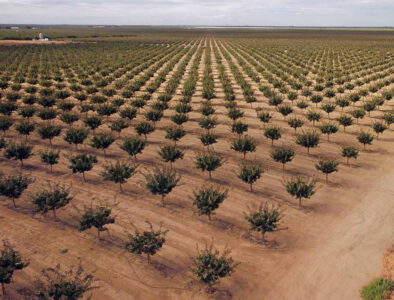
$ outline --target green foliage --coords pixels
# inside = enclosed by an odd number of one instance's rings
[[[277,107],[277,111],[283,115],[285,117],[292,113],[293,111],[292,107],[286,104],[285,105],[281,105]]]
[[[52,139],[55,137],[59,136],[62,130],[61,126],[59,126],[51,124],[42,124],[37,128],[37,132],[41,138],[42,139],[48,139],[50,143],[51,147],[52,145]]]
[[[208,133],[209,133],[211,129],[215,128],[217,125],[217,119],[213,117],[201,117],[199,121],[199,126],[204,129],[208,131]]]
[[[325,102],[327,103],[323,103],[321,107],[323,111],[324,110],[327,114],[329,118],[330,113],[331,113],[335,110],[336,106],[336,104],[329,102]]]
[[[160,195],[162,199],[162,204],[164,207],[164,200],[165,196],[169,194],[172,190],[177,185],[181,178],[176,172],[176,171],[170,168],[164,167],[160,168],[156,167],[153,172],[150,172],[144,175],[146,182],[146,186],[151,193],[155,195]]]
[[[146,141],[143,140],[138,137],[135,136],[135,137],[126,138],[124,139],[122,144],[118,146],[122,149],[122,150],[126,152],[132,157],[135,159],[137,158],[137,154],[141,153],[145,147],[146,145]]]
[[[333,123],[329,122],[324,122],[323,124],[319,126],[320,131],[324,134],[327,134],[327,139],[329,142],[329,137],[331,134],[335,134],[338,130],[338,126]]]
[[[76,149],[77,149],[78,144],[82,144],[87,137],[88,135],[88,130],[80,128],[71,128],[67,130],[65,134],[64,140],[70,144],[74,144]]]
[[[178,125],[179,126],[188,121],[189,119],[188,115],[183,113],[177,113],[175,114],[171,117],[171,121]]]
[[[346,131],[346,127],[351,126],[353,124],[353,120],[350,116],[344,115],[342,115],[337,118],[338,123],[344,127],[344,131]]]
[[[258,116],[257,116],[261,122],[265,123],[269,123],[270,119],[271,121],[272,115],[268,112],[260,111],[259,113],[258,111]]]
[[[346,147],[342,147],[341,151],[341,155],[346,158],[347,162],[346,164],[348,165],[349,163],[349,159],[352,158],[357,159],[359,152],[356,148],[349,146],[344,146]]]
[[[90,128],[94,132],[102,123],[102,118],[98,115],[93,115],[88,117],[87,117],[83,120],[84,124]]]
[[[316,169],[320,171],[326,175],[326,182],[328,182],[328,175],[334,172],[338,172],[338,167],[339,163],[337,161],[331,160],[321,160],[315,165]]]
[[[37,211],[44,213],[48,212],[49,210],[53,210],[54,219],[57,220],[56,214],[56,210],[65,206],[74,198],[70,194],[70,189],[63,185],[57,184],[53,185],[49,184],[48,185],[47,189],[43,189],[34,195],[32,199]]]
[[[106,155],[106,149],[110,146],[111,146],[115,139],[110,133],[100,133],[95,135],[94,135],[91,140],[90,143],[91,146],[96,149],[101,149],[103,150],[105,157]]]
[[[182,151],[175,146],[171,145],[167,145],[160,148],[159,155],[164,162],[170,162],[170,163],[172,167],[172,163],[179,159],[183,159],[184,155]]]
[[[246,153],[251,152],[255,152],[256,148],[256,144],[255,140],[254,140],[247,135],[246,135],[236,139],[231,142],[231,149],[235,151],[239,152],[243,154],[243,158],[245,159]]]
[[[0,130],[4,131],[3,132],[3,136],[4,136],[6,131],[13,125],[13,122],[11,118],[7,116],[0,116]]]
[[[104,165],[104,169],[101,174],[104,180],[107,181],[111,181],[115,183],[118,183],[121,191],[123,191],[122,188],[122,184],[126,182],[126,180],[133,176],[136,172],[137,168],[137,165],[122,161],[117,160],[115,164],[111,162]]]
[[[239,173],[238,171],[237,177],[246,183],[249,184],[251,192],[253,192],[253,184],[260,178],[262,173],[264,173],[264,168],[262,164],[257,162],[249,162],[243,161],[240,166],[239,169]]]
[[[183,137],[186,135],[186,131],[181,127],[177,126],[171,126],[166,128],[166,134],[165,138],[168,139],[173,140],[176,146],[177,141],[178,141]]]
[[[0,263],[0,282],[2,286],[3,296],[6,297],[5,284],[9,284],[12,282],[12,278],[15,271],[24,269],[29,265],[28,262],[24,262],[19,252],[15,250],[13,246],[7,241],[3,239],[3,249],[1,250]]]
[[[296,116],[295,116],[291,118],[289,118],[287,122],[289,126],[295,130],[296,133],[297,128],[299,128],[303,126],[304,125],[304,121],[300,118]]]
[[[150,262],[150,256],[155,255],[163,246],[165,242],[165,237],[169,230],[162,230],[161,225],[159,230],[155,231],[151,223],[147,222],[150,226],[150,230],[141,232],[136,229],[134,235],[129,233],[128,237],[128,241],[125,243],[125,247],[128,252],[141,255],[143,253],[147,255],[148,263]]]
[[[302,176],[298,176],[292,178],[288,180],[285,180],[284,183],[286,190],[289,194],[299,200],[299,206],[302,206],[301,201],[303,198],[308,199],[312,197],[314,195],[315,191],[315,182],[313,179],[309,179],[301,177]]]
[[[277,140],[281,138],[281,131],[280,127],[273,125],[269,126],[268,126],[263,129],[264,131],[264,136],[269,139],[271,139],[271,144],[273,147],[274,141],[275,140]]]
[[[19,134],[24,135],[25,135],[27,139],[27,136],[31,134],[30,133],[34,131],[35,127],[35,125],[26,120],[22,120],[22,121],[15,125],[16,132],[17,130]]]
[[[160,121],[163,116],[163,112],[161,110],[151,109],[145,113],[145,118],[149,121],[150,121],[154,124],[159,121]]]
[[[32,155],[32,149],[35,147],[26,143],[18,143],[20,144],[13,143],[9,143],[5,149],[4,156],[8,159],[19,160],[21,163],[22,168],[23,166],[23,160],[27,159],[28,158]]]
[[[361,109],[356,109],[350,112],[350,113],[355,119],[356,117],[356,121],[358,125],[359,119],[360,119],[364,118],[365,114],[365,110]]]
[[[215,213],[212,212],[217,209],[222,202],[226,199],[228,194],[228,190],[213,186],[209,186],[203,185],[200,189],[193,192],[193,203],[197,208],[199,215],[207,215],[210,221],[211,219],[211,215]]]
[[[314,131],[309,131],[301,132],[303,133],[297,135],[296,139],[296,143],[299,145],[304,147],[307,148],[307,152],[309,155],[310,148],[312,148],[317,147],[320,141],[320,136],[317,132],[313,130]]]
[[[240,121],[236,121],[232,124],[231,131],[234,133],[238,134],[240,136],[245,132],[248,130],[248,125]]]
[[[363,144],[364,148],[364,151],[366,148],[366,144],[371,145],[374,139],[373,135],[367,132],[363,131],[361,131],[358,136],[357,138],[360,143]]]
[[[118,132],[119,137],[121,132],[124,129],[129,127],[129,124],[123,119],[119,119],[114,121],[113,121],[111,125],[109,126],[112,131],[114,131]]]
[[[53,167],[53,165],[57,164],[59,161],[60,151],[51,150],[47,150],[45,151],[41,151],[40,153],[40,157],[42,162],[48,165],[50,165],[50,170],[52,173]]]
[[[199,137],[200,140],[203,145],[208,147],[209,150],[209,146],[217,142],[217,140],[218,136],[212,133],[205,133],[207,134],[203,134],[200,136]]]
[[[211,173],[224,164],[224,159],[214,152],[201,152],[196,154],[196,167],[202,171],[208,171],[209,175],[209,178],[212,179]]]
[[[372,128],[373,126],[373,130],[377,133],[377,137],[387,129],[388,129],[388,125],[387,127],[383,122],[377,121],[378,122],[374,122]]]
[[[135,131],[136,131],[138,135],[144,135],[145,139],[146,142],[147,140],[147,135],[153,132],[155,129],[150,122],[145,121],[141,121],[135,125]]]
[[[82,173],[83,177],[83,180],[86,181],[85,176],[85,172],[89,171],[93,168],[93,164],[98,162],[97,158],[93,155],[81,154],[82,155],[77,155],[70,158],[70,164],[69,168],[71,169],[73,173]]]
[[[135,108],[131,107],[127,107],[125,108],[119,112],[121,118],[128,119],[130,121],[131,121],[135,118],[137,114],[137,110]]]
[[[262,234],[262,240],[265,241],[265,234],[268,232],[273,232],[279,230],[280,221],[283,217],[283,210],[276,206],[272,206],[267,203],[263,204],[260,204],[257,208],[254,204],[252,207],[248,207],[248,213],[244,213],[245,219],[249,222],[251,230],[259,232]]]
[[[361,293],[361,297],[365,300],[381,300],[388,299],[390,296],[394,291],[394,282],[389,279],[381,278],[381,277],[374,280],[370,283],[362,288]]]
[[[115,218],[111,216],[111,208],[101,205],[96,206],[86,207],[80,217],[78,228],[79,231],[84,231],[93,227],[97,229],[98,238],[101,239],[100,232],[106,231],[108,230],[105,226],[109,224],[115,224]]]
[[[321,114],[319,112],[315,111],[311,111],[313,110],[309,111],[308,112],[306,116],[308,120],[308,121],[313,122],[313,126],[315,123],[315,122],[319,122],[321,118]]]
[[[271,152],[271,157],[277,162],[282,163],[283,168],[283,172],[284,172],[285,166],[285,164],[292,161],[295,155],[295,153],[294,149],[289,146],[281,146],[274,148]]]
[[[27,176],[25,176],[21,174],[4,176],[4,175],[0,173],[0,195],[4,196],[11,199],[13,202],[14,207],[16,207],[15,199],[19,198],[23,192],[23,191],[27,189],[30,183],[32,183],[32,179]]]

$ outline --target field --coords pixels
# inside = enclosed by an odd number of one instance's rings
[[[65,268],[81,262],[86,272],[94,272],[98,287],[90,292],[92,299],[358,299],[360,288],[381,274],[383,254],[393,244],[394,230],[394,146],[394,36],[391,31],[360,30],[126,28],[106,28],[100,36],[100,29],[59,28],[52,32],[54,36],[72,43],[44,44],[0,43],[0,126],[4,133],[0,143],[0,167],[3,177],[23,175],[32,180],[26,190],[15,200],[2,195],[0,205],[0,239],[7,239],[30,265],[14,274],[5,299],[29,299],[42,270],[59,264]],[[231,276],[222,279],[210,290],[191,271],[193,257],[210,242],[222,252],[227,246],[237,266]],[[149,229],[148,221],[156,229],[168,230],[163,247],[148,260],[146,256],[129,253],[125,248],[128,234]],[[245,216],[251,208],[262,203],[284,212],[277,231],[261,234],[251,230]],[[71,202],[56,210],[56,220],[51,208],[47,213],[39,212],[31,199],[49,185],[59,184],[70,190]],[[80,215],[86,209],[99,205],[110,209],[115,222],[106,226],[99,239],[95,229],[79,230]],[[210,217],[200,214],[194,202],[194,192],[210,186],[227,190],[227,196]],[[147,176],[162,169],[181,178],[175,187],[164,197],[153,194],[147,187]],[[123,184],[103,180],[103,171],[117,162],[138,170]],[[301,202],[286,191],[286,184],[297,178],[313,183],[315,193]],[[83,173],[70,170],[71,161],[79,155],[95,156],[92,168]],[[208,173],[197,167],[196,160],[208,155],[222,159],[222,165]],[[245,182],[238,177],[242,167],[260,166],[261,177],[254,182]],[[182,151],[183,157],[171,162],[164,162],[158,151],[165,147]],[[274,149],[291,150],[294,157],[284,164],[272,158]],[[59,153],[58,162],[50,166],[42,161],[43,153]],[[139,153],[121,150],[135,140],[144,145]],[[312,132],[318,141],[307,146],[301,139]],[[31,153],[22,159],[12,149],[30,148]],[[348,159],[343,154],[344,146],[357,157]],[[96,140],[107,137],[111,142],[105,146]],[[44,128],[58,129],[57,134],[49,135]],[[315,166],[325,164],[327,176]],[[5,37],[9,34],[1,29],[0,36]]]

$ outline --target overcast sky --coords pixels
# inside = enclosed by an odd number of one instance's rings
[[[49,24],[107,24],[130,25],[252,25],[266,26],[270,25],[283,26],[291,25],[298,26],[394,26],[394,0],[247,0],[110,0],[0,0],[0,23]]]

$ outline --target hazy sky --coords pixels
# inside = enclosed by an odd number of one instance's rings
[[[247,0],[108,0],[0,0],[0,23],[71,24],[108,24],[131,25],[268,25],[284,26],[288,25],[303,26],[394,26],[394,0]]]

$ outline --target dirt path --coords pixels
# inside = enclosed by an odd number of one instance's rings
[[[393,216],[394,208],[394,170],[374,182],[368,193],[366,193],[345,217],[336,221],[335,226],[329,227],[313,242],[317,246],[304,250],[300,253],[296,263],[282,275],[282,279],[273,287],[264,299],[343,299],[359,299],[359,288],[381,273],[384,251],[392,244],[394,235],[394,220]],[[364,183],[368,186],[368,182]]]

